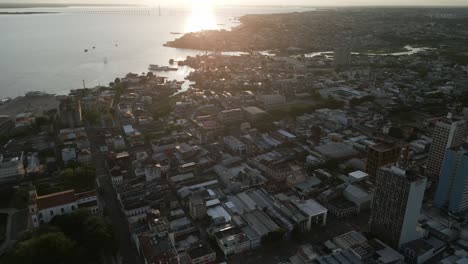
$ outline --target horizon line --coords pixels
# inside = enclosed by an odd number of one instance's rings
[[[360,5],[319,5],[309,5],[293,4],[289,5],[281,4],[241,4],[237,5],[233,4],[222,5],[215,4],[216,7],[285,7],[292,7],[315,8],[319,7],[322,8],[372,8],[384,7],[389,8],[456,8],[468,8],[468,3],[463,5],[457,4],[453,5],[441,4],[433,4],[429,5],[425,4],[398,5],[386,4]],[[36,7],[46,6],[55,7],[62,7],[85,6],[112,6],[131,7],[135,6],[139,7],[160,6],[162,7],[167,6],[175,7],[173,6],[185,6],[182,4],[170,4],[160,5],[138,4],[117,4],[95,3],[49,3],[45,2],[39,3],[9,3],[0,3],[0,8],[5,8],[1,6],[19,7],[23,6]]]

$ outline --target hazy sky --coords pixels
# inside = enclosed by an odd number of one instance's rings
[[[187,4],[198,1],[210,1],[217,4],[226,5],[247,4],[260,5],[264,4],[271,5],[318,5],[322,6],[341,5],[440,5],[444,6],[451,5],[463,5],[468,6],[468,0],[0,0],[0,3],[93,3],[116,4],[144,4],[157,5],[180,4]]]

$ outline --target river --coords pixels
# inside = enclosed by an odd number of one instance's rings
[[[314,8],[296,7],[227,7],[217,8],[198,6],[191,9],[175,9],[161,8],[161,16],[157,7],[87,7],[11,9],[0,9],[0,12],[59,12],[54,14],[14,15],[0,15],[0,98],[20,96],[29,91],[42,91],[55,94],[67,94],[69,90],[83,87],[83,80],[86,87],[93,87],[100,84],[106,85],[117,77],[121,77],[129,72],[139,73],[146,72],[149,64],[168,65],[170,59],[180,60],[204,52],[171,48],[161,46],[166,42],[180,36],[171,33],[182,33],[204,29],[229,29],[239,24],[236,19],[245,14],[296,12],[312,10]],[[191,71],[186,67],[182,67],[177,71],[158,74],[181,80]]]

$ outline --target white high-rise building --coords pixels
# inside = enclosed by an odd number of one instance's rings
[[[468,210],[468,144],[464,144],[460,147],[451,148],[447,150],[442,167],[434,199],[434,206],[441,208],[446,208],[450,211],[456,213],[463,212]]]
[[[466,135],[467,129],[467,125],[465,120],[460,120],[458,121],[446,118],[437,122],[433,134],[433,141],[430,150],[426,166],[425,174],[432,182],[436,183],[438,180],[444,157],[447,149],[459,146],[463,143]]]
[[[426,187],[427,179],[408,171],[406,171],[394,166],[381,167],[377,174],[375,195],[372,204],[372,208],[370,222],[371,232],[377,237],[386,243],[394,247],[399,247],[403,244],[419,238],[416,229]]]

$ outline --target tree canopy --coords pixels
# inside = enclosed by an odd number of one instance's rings
[[[74,249],[76,245],[73,241],[68,238],[61,232],[52,232],[50,233],[45,233],[17,243],[13,250],[8,254],[2,262],[4,263],[19,264],[27,263],[46,264],[60,264],[73,263],[75,251]]]
[[[20,241],[16,243],[12,250],[1,259],[0,263],[18,264],[21,263],[55,264],[82,263],[100,263],[103,255],[112,252],[115,248],[114,238],[111,225],[107,220],[99,216],[93,215],[86,210],[80,210],[68,215],[56,216],[49,225],[44,225],[25,234]]]
[[[95,168],[88,166],[81,166],[74,168],[68,168],[62,171],[59,176],[63,182],[66,188],[70,189],[74,189],[78,191],[86,191],[94,188],[94,182],[96,177],[95,172]]]

